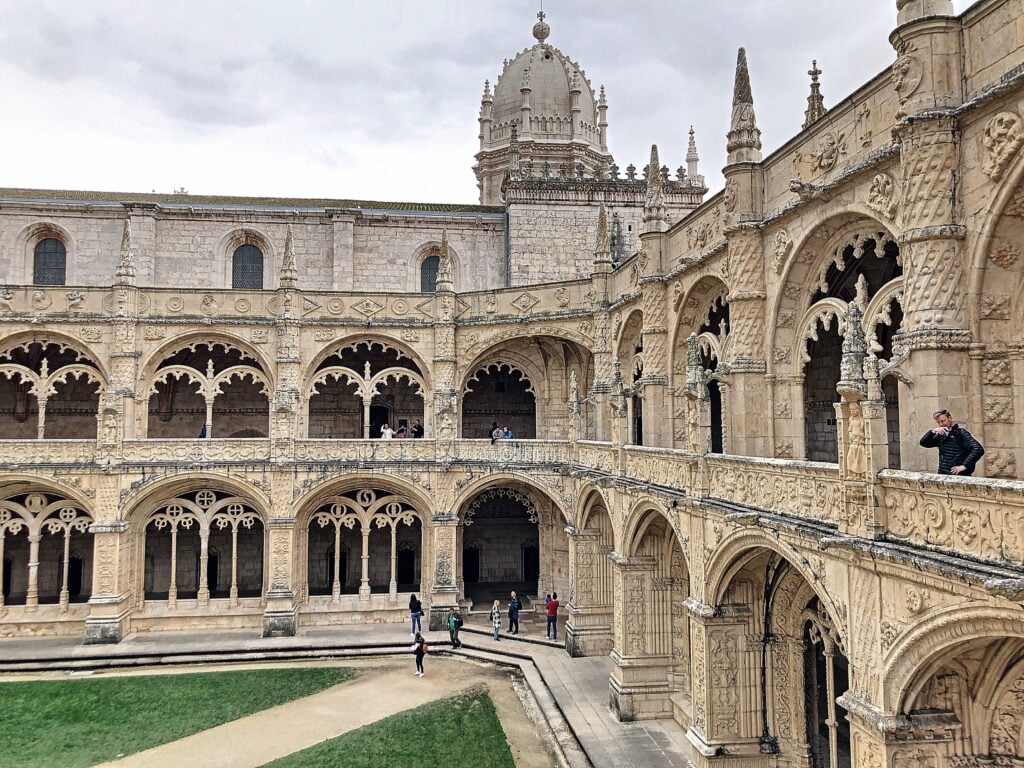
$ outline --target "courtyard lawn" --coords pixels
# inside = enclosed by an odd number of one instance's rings
[[[0,766],[67,768],[88,766],[147,749],[321,690],[352,678],[354,670],[334,667],[255,670],[24,682],[0,682]]]
[[[267,764],[264,768],[422,768],[476,768],[514,768],[515,764],[502,727],[489,696],[481,691],[435,701],[389,717]]]

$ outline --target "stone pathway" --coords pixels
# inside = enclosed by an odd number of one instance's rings
[[[101,764],[105,768],[253,768],[362,727],[399,712],[485,684],[498,712],[519,768],[550,768],[553,764],[512,690],[507,676],[449,659],[427,659],[427,676],[417,679],[412,673],[413,665],[411,655],[407,664],[391,660],[373,663],[341,661],[337,664],[360,667],[360,677],[325,690],[115,761]]]
[[[523,642],[507,637],[496,643],[487,634],[463,633],[464,653],[486,660],[518,664],[534,688],[547,688],[556,716],[563,716],[585,754],[596,768],[685,768],[692,750],[681,727],[672,720],[649,720],[631,723],[618,723],[608,707],[608,679],[613,665],[608,657],[572,658],[563,649],[530,634],[535,642]],[[246,653],[253,662],[266,654],[282,653],[292,649],[301,649],[313,658],[344,647],[360,654],[390,653],[411,643],[406,624],[384,624],[302,629],[295,637],[263,639],[251,629],[193,633],[184,632],[135,634],[114,646],[83,646],[77,638],[61,638],[0,640],[0,660],[81,660],[96,656],[123,658],[144,654],[157,661],[183,662],[182,654],[210,654],[197,660],[218,663],[218,655],[228,651]],[[447,632],[426,633],[434,652],[443,650],[448,639]],[[2,668],[11,670],[14,664],[3,663]],[[19,677],[5,674],[1,679]],[[410,672],[408,681],[416,681]]]

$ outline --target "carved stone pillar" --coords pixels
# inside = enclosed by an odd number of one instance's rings
[[[964,241],[967,230],[960,223],[960,131],[952,110],[962,103],[961,50],[959,23],[948,0],[897,0],[900,25],[889,38],[898,55],[891,74],[899,105],[896,118],[903,121],[894,133],[900,146],[901,191],[899,240],[904,271],[904,322],[909,358],[904,367],[914,383],[913,397],[907,399],[908,421],[920,434],[932,425],[932,412],[948,408],[959,420],[980,420],[980,414],[970,412],[970,362],[967,352],[971,339],[966,310],[968,286]],[[915,439],[901,457],[905,469],[934,470],[934,456],[918,446]]]
[[[746,617],[736,615],[722,615],[711,606],[703,604],[694,598],[688,598],[685,604],[690,613],[692,723],[686,736],[697,753],[696,766],[712,765],[715,757],[727,754],[731,757],[730,765],[764,766],[765,757],[761,752],[761,724],[758,719],[759,705],[755,698],[761,684],[758,666],[749,662],[760,653],[760,641],[752,648],[745,633],[747,625]]]
[[[672,708],[669,676],[672,665],[671,647],[660,648],[657,642],[657,617],[651,609],[654,603],[652,593],[656,562],[654,557],[626,557],[613,552],[611,558],[613,565],[614,604],[615,608],[612,659],[614,664],[609,683],[609,704],[620,722],[671,716]]]
[[[766,456],[773,454],[772,446],[767,445],[769,401],[765,376],[767,369],[764,345],[765,327],[765,304],[764,261],[760,235],[757,230],[744,228],[727,231],[729,255],[729,279],[730,337],[728,366],[730,391],[730,452],[739,455]]]
[[[270,517],[267,524],[268,555],[267,559],[269,574],[263,619],[263,637],[291,636],[295,634],[297,627],[297,614],[292,578],[295,569],[294,554],[295,517]]]
[[[919,768],[923,766],[945,766],[949,764],[949,755],[954,753],[953,743],[963,726],[952,712],[939,711],[916,714],[910,717],[886,713],[848,692],[839,697],[838,704],[846,709],[851,735],[852,765],[862,768]],[[971,765],[983,763],[968,762]]]
[[[434,556],[434,577],[430,592],[429,630],[436,631],[444,629],[448,609],[458,607],[458,584],[455,576],[459,559],[456,555],[458,540],[458,516],[453,512],[436,513],[431,519],[432,549]]]
[[[611,547],[601,542],[601,532],[594,530],[579,530],[570,527],[566,529],[569,535],[571,595],[567,606],[568,616],[566,627],[566,650],[573,657],[607,655],[613,648],[612,564],[609,558]]]
[[[93,535],[94,547],[92,591],[89,601],[89,614],[85,621],[84,644],[103,644],[119,642],[125,634],[130,601],[127,592],[129,585],[122,580],[123,564],[131,555],[126,523],[122,521],[94,522],[89,529]]]

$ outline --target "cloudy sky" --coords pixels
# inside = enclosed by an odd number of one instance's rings
[[[0,89],[4,115],[0,159],[0,186],[167,192],[182,185],[192,193],[475,202],[478,194],[471,168],[477,145],[477,118],[483,81],[497,79],[503,60],[534,42],[531,33],[539,0],[289,0],[135,2],[106,0],[0,0]],[[659,143],[662,161],[673,168],[683,163],[688,125],[696,126],[703,170],[712,188],[720,187],[736,48],[746,45],[758,118],[767,153],[799,129],[807,103],[809,62],[818,58],[827,106],[888,66],[894,55],[886,39],[895,22],[895,0],[546,0],[551,43],[579,62],[595,85],[607,85],[610,145],[618,163],[644,165],[651,142]],[[955,0],[958,13],[970,0]]]

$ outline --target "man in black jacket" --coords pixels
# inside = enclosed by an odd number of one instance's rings
[[[948,410],[939,410],[932,415],[938,426],[925,433],[919,444],[925,448],[935,447],[939,448],[939,458],[938,473],[969,476],[973,474],[977,461],[985,454],[982,445],[965,429],[954,422]]]

